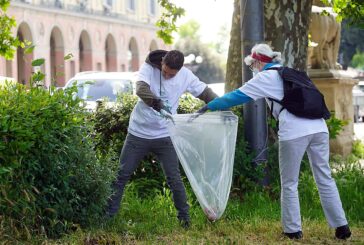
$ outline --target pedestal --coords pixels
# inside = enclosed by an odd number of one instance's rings
[[[335,117],[341,120],[347,121],[348,123],[336,138],[330,140],[330,152],[346,156],[350,154],[352,150],[352,146],[354,138],[354,124],[353,126],[354,112],[352,90],[353,86],[357,84],[358,80],[354,79],[346,72],[342,70],[321,70],[309,69],[308,73],[310,77],[320,91],[324,95],[326,104],[329,110],[335,112]]]

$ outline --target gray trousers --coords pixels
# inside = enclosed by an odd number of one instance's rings
[[[187,199],[185,189],[180,174],[178,158],[171,141],[170,137],[155,139],[145,139],[137,137],[131,134],[128,134],[125,140],[123,148],[121,152],[120,161],[120,168],[118,172],[117,178],[113,185],[114,193],[111,197],[108,204],[107,213],[111,216],[115,215],[118,211],[124,190],[125,186],[133,173],[136,169],[145,155],[151,152],[155,154],[160,162],[164,173],[166,177],[168,186],[171,189],[173,201],[178,213],[177,217],[181,220],[189,220],[189,206],[187,203]]]
[[[281,184],[281,215],[284,232],[290,233],[302,231],[298,192],[297,188],[298,184],[300,165],[305,152],[307,152],[315,181],[318,188],[321,203],[326,219],[330,226],[334,228],[348,224],[345,215],[335,181],[331,175],[331,170],[329,164],[329,135],[326,133],[318,133],[291,140],[283,141],[279,141],[279,161]]]

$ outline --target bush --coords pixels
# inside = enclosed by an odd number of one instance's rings
[[[40,233],[51,237],[55,237],[78,225],[87,225],[100,215],[110,193],[110,187],[113,175],[107,161],[102,163],[98,161],[89,137],[90,124],[85,121],[86,114],[78,99],[72,99],[72,95],[76,88],[67,91],[50,89],[50,91],[35,87],[29,88],[18,84],[14,86],[5,86],[0,89],[0,149],[0,212],[13,235],[21,235],[23,230],[28,237],[35,233]]]
[[[360,141],[362,140],[355,140],[353,143],[353,147],[352,151],[353,155],[361,159],[364,159],[364,144]]]

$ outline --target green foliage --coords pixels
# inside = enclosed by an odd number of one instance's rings
[[[243,197],[244,193],[250,190],[262,188],[259,183],[263,178],[264,176],[264,168],[267,166],[265,162],[258,165],[253,164],[253,161],[257,153],[255,152],[249,152],[248,144],[245,140],[244,135],[243,107],[244,106],[237,106],[232,109],[233,113],[239,117],[238,132],[237,137],[235,154],[234,163],[234,167],[232,187],[234,195],[238,196]]]
[[[364,52],[357,52],[353,57],[351,62],[351,66],[355,68],[364,70]]]
[[[363,193],[364,183],[364,167],[360,161],[356,158],[351,156],[344,158],[341,156],[333,156],[332,159],[331,166],[334,174],[333,175],[336,180],[336,184],[337,184],[344,210],[345,210],[348,218],[351,222],[364,222],[364,212],[362,212],[364,203],[364,197]]]
[[[17,47],[23,46],[23,44],[18,38],[13,36],[12,32],[12,28],[16,27],[16,23],[15,19],[6,15],[5,13],[7,9],[10,4],[10,0],[0,0],[0,31],[1,29],[0,36],[0,56],[4,56],[7,59],[11,60],[14,56],[15,51]]]
[[[335,139],[340,133],[343,129],[343,127],[347,125],[348,123],[349,122],[345,120],[341,120],[335,117],[335,113],[333,112],[331,112],[331,117],[327,120],[326,121],[327,127],[328,125],[329,135],[330,139]]]
[[[212,223],[208,221],[197,201],[191,200],[192,190],[187,188],[188,199],[191,207],[190,212],[192,224],[190,230],[185,230],[179,226],[176,217],[176,212],[168,189],[157,191],[147,198],[140,198],[135,182],[128,184],[123,201],[122,208],[116,217],[103,225],[97,224],[92,229],[80,230],[65,237],[61,240],[51,241],[40,238],[34,238],[34,244],[44,244],[48,242],[60,244],[188,244],[293,244],[291,240],[283,238],[280,212],[281,208],[279,198],[272,199],[268,192],[264,191],[250,190],[246,192],[243,199],[238,199],[230,196],[225,212],[221,219]],[[318,196],[318,192],[312,175],[308,170],[300,175],[299,194],[305,244],[333,244],[341,243],[334,236],[334,229],[328,228]],[[355,235],[355,242],[359,244],[364,242],[363,214],[362,209],[364,196],[362,191],[364,178],[363,173],[347,168],[335,168],[334,174],[341,197],[346,216]],[[333,167],[338,166],[339,162],[333,162]]]
[[[8,235],[17,237],[24,235],[29,238],[34,234],[42,234],[52,237],[56,237],[74,227],[86,225],[103,213],[103,208],[111,191],[112,172],[107,161],[99,162],[96,158],[92,143],[89,138],[90,124],[85,120],[86,116],[85,110],[80,106],[80,100],[72,99],[75,87],[67,91],[51,89],[47,90],[40,87],[33,87],[27,88],[20,84],[10,86],[1,87],[0,92],[0,161],[0,212],[5,223]]]
[[[353,56],[358,52],[364,52],[364,42],[361,41],[364,39],[364,30],[354,26],[350,26],[346,24],[347,22],[348,21],[344,20],[342,25],[341,32],[340,48],[339,52],[342,57],[342,61],[341,59],[340,62],[345,70],[351,62]]]
[[[199,40],[200,38],[199,32],[200,28],[200,24],[196,21],[195,20],[191,20],[187,22],[179,27],[178,32],[180,38],[183,39],[187,38],[195,40]]]
[[[353,155],[359,158],[360,159],[364,159],[364,144],[360,141],[362,140],[356,140],[353,142],[353,146],[352,151]]]
[[[180,103],[178,108],[177,111],[178,114],[183,114],[192,113],[196,111],[201,108],[204,104],[204,102],[198,99],[194,98],[191,94],[187,93],[186,92],[185,96],[180,99]]]
[[[355,25],[361,28],[364,28],[364,5],[362,0],[322,0],[325,4],[332,7],[335,13],[337,13],[337,17],[336,17],[338,21],[342,21],[343,19],[347,20],[349,25]]]
[[[191,63],[185,64],[186,67],[190,68],[199,79],[207,83],[224,82],[224,70],[222,66],[222,58],[207,45],[198,40],[194,40],[189,38],[187,39],[180,39],[176,45],[175,45],[177,49],[181,50],[186,56],[193,55],[196,57],[200,56],[202,58],[202,62],[199,62],[198,59],[194,59]]]
[[[160,18],[157,22],[156,25],[159,29],[157,32],[157,36],[161,38],[166,44],[171,44],[173,43],[173,39],[172,35],[177,29],[176,23],[177,19],[184,15],[185,11],[183,8],[178,7],[169,0],[158,0],[158,2],[165,10],[162,14]]]
[[[218,53],[213,45],[202,43],[199,36],[199,25],[196,21],[192,20],[182,25],[181,25],[178,32],[180,37],[178,41],[175,45],[175,47],[183,52],[185,56],[189,57],[191,55],[195,58],[184,65],[192,70],[197,77],[204,82],[209,83],[224,82],[224,67],[223,65],[224,61],[221,55]],[[197,57],[201,58],[200,61]]]

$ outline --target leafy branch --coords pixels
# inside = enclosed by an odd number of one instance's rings
[[[0,56],[4,56],[8,60],[13,58],[16,48],[23,45],[21,41],[16,37],[13,36],[11,30],[14,27],[16,27],[16,23],[15,19],[8,16],[5,13],[10,4],[10,0],[0,0],[0,52]]]
[[[159,29],[157,32],[157,36],[161,38],[166,44],[172,44],[173,42],[173,37],[172,35],[174,31],[177,31],[176,20],[185,14],[185,10],[183,8],[179,7],[178,7],[174,4],[169,1],[171,0],[158,0],[158,2],[165,10],[162,14],[160,18],[157,22],[156,25]]]
[[[364,29],[364,9],[363,0],[321,0],[324,4],[333,8],[333,10],[337,15],[336,19],[338,20],[336,21],[341,21],[346,18],[348,24],[350,25],[354,25]]]

